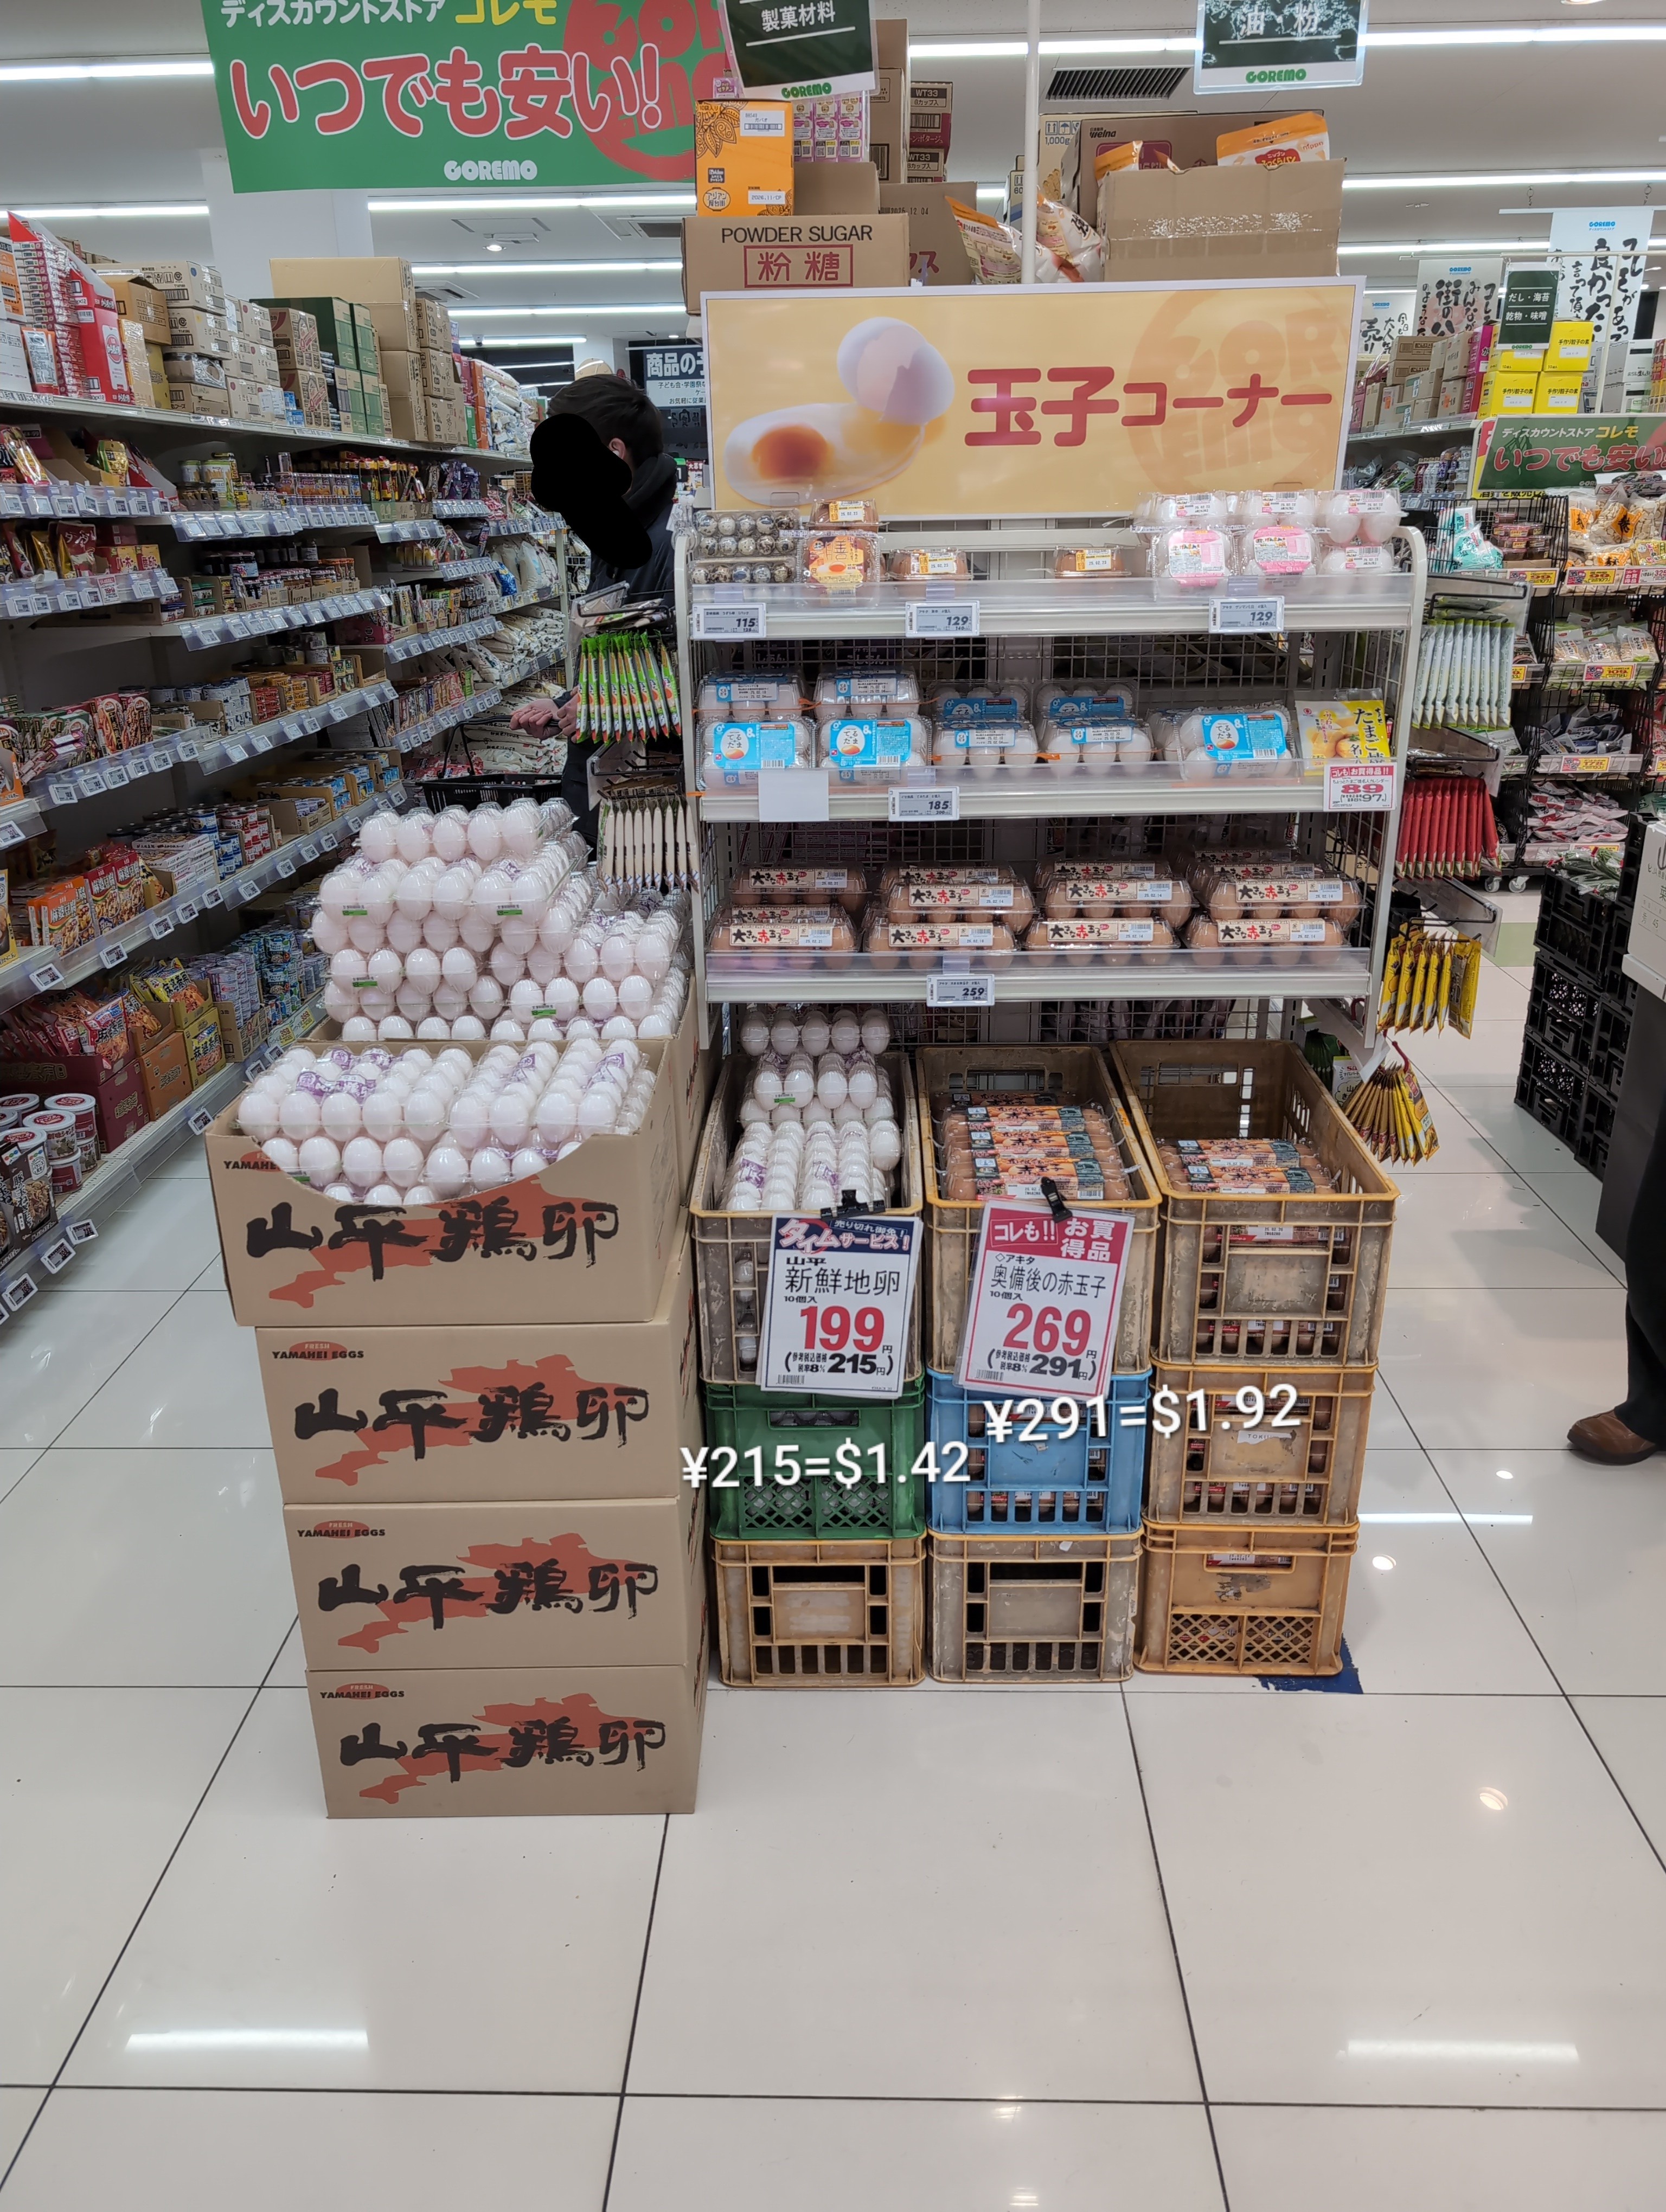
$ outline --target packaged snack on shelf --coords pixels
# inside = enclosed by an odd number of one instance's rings
[[[1125,576],[1135,573],[1134,548],[1109,544],[1080,546],[1059,551],[1054,557],[1053,575],[1058,580],[1091,580]]]
[[[838,904],[804,904],[728,907],[719,915],[708,944],[708,957],[730,966],[751,962],[767,968],[783,954],[819,955],[817,964],[835,968],[847,964],[856,948],[856,933],[851,915]]]
[[[881,909],[896,921],[927,919],[981,921],[998,917],[1015,929],[1025,927],[1033,915],[1035,903],[1031,887],[1006,866],[909,866],[888,869],[882,877],[879,895]]]
[[[705,757],[702,777],[705,787],[714,790],[754,783],[761,767],[808,767],[814,763],[815,750],[811,725],[799,717],[776,719],[718,720],[702,725],[702,744]]]
[[[1143,722],[1117,714],[1097,719],[1051,718],[1043,726],[1041,736],[1042,765],[1056,772],[1073,773],[1079,768],[1090,775],[1104,774],[1115,768],[1142,765],[1152,758],[1154,749],[1152,733]]]
[[[812,518],[812,526],[818,529],[874,531],[879,526],[878,505],[873,501],[857,497],[845,497],[824,501],[816,509]]]
[[[1191,591],[1217,589],[1238,570],[1238,561],[1231,532],[1213,522],[1157,526],[1148,535],[1149,574],[1171,586]]]
[[[1313,573],[1322,544],[1313,528],[1304,524],[1280,520],[1253,522],[1243,527],[1238,533],[1237,552],[1239,574],[1288,579]]]
[[[1383,488],[1356,488],[1320,494],[1317,520],[1333,549],[1349,545],[1357,540],[1369,545],[1383,545],[1398,526],[1402,514],[1399,497],[1393,490]]]
[[[912,671],[877,669],[826,672],[816,680],[814,703],[818,719],[826,720],[876,707],[893,708],[907,714],[918,711],[921,702],[920,686]]]
[[[1067,964],[1084,964],[1097,960],[1127,958],[1136,953],[1172,950],[1177,941],[1170,924],[1155,914],[1142,915],[1120,915],[1091,920],[1081,917],[1039,917],[1031,923],[1024,938],[1025,951],[1062,958]]]
[[[944,955],[975,954],[979,969],[1010,967],[1015,944],[1015,932],[1005,920],[910,919],[887,914],[870,923],[866,942],[872,965],[877,969],[891,971],[905,963],[911,968],[929,970],[939,966]]]
[[[866,902],[867,890],[862,871],[850,867],[777,867],[757,866],[740,871],[730,885],[730,904],[737,909],[770,905],[836,903],[853,915],[859,915]]]
[[[775,674],[756,672],[745,674],[708,675],[702,679],[696,696],[696,713],[702,718],[728,719],[763,709],[794,715],[802,705],[802,678],[795,672]]]
[[[972,572],[969,556],[958,550],[939,548],[915,548],[893,551],[885,557],[885,574],[893,580],[944,581],[970,579]]]
[[[1099,920],[1117,916],[1159,916],[1172,928],[1180,927],[1191,914],[1195,901],[1190,885],[1179,872],[1158,860],[1128,860],[1054,864],[1041,872],[1035,892],[1043,918]]]
[[[1386,761],[1393,757],[1384,701],[1379,697],[1341,697],[1298,700],[1297,713],[1300,744],[1310,772],[1322,771],[1324,761],[1363,762]]]
[[[1244,166],[1277,167],[1293,162],[1329,161],[1329,140],[1324,115],[1316,112],[1278,117],[1245,129],[1223,133],[1217,137],[1217,162],[1219,167]]]
[[[1056,201],[1043,198],[1037,204],[1034,273],[1038,283],[1097,283],[1104,280],[1105,262],[1104,238],[1073,210]],[[951,198],[947,204],[959,228],[976,284],[1019,283],[1023,267],[1021,229]]]
[[[802,556],[802,580],[812,586],[828,590],[857,589],[878,580],[880,571],[879,540],[871,533],[854,532],[812,532],[804,538]]]
[[[1037,733],[1027,721],[1016,720],[939,722],[932,744],[932,757],[940,769],[969,774],[978,779],[992,777],[1002,769],[1026,776],[1037,768],[1038,750]]]
[[[819,720],[820,760],[840,781],[858,783],[895,781],[910,768],[926,767],[931,756],[931,734],[928,724],[918,716],[882,719],[873,716],[846,716]]]

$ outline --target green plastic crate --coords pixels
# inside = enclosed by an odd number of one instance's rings
[[[891,1401],[851,1400],[834,1395],[772,1393],[743,1384],[704,1384],[709,1533],[728,1540],[912,1538],[923,1533],[927,1519],[926,1480],[913,1470],[925,1441],[923,1376]],[[839,1445],[852,1443],[861,1458],[861,1479],[846,1485],[834,1476]],[[737,1487],[718,1486],[710,1451],[732,1447],[740,1462],[729,1474]],[[802,1466],[826,1460],[826,1471],[806,1472],[794,1482],[775,1480],[776,1468],[789,1469],[794,1457]],[[885,1481],[877,1481],[870,1447],[883,1445]],[[745,1455],[755,1448],[762,1451],[760,1483]]]

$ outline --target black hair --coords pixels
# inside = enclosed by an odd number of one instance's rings
[[[625,445],[637,466],[664,451],[664,422],[657,407],[641,388],[617,375],[592,374],[563,386],[551,397],[549,412],[576,414],[590,423],[605,446],[617,438]]]

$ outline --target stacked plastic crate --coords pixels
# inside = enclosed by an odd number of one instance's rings
[[[848,1392],[766,1390],[758,1384],[760,1340],[769,1289],[773,1216],[725,1207],[730,1158],[759,1062],[741,1053],[727,1062],[714,1098],[695,1170],[690,1209],[697,1266],[708,1521],[715,1572],[721,1678],[733,1686],[901,1686],[918,1682],[923,1675],[925,1481],[920,1468],[924,1398],[917,1288],[902,1336],[899,1395],[884,1400]],[[895,1202],[888,1212],[921,1214],[920,1137],[912,1076],[903,1054],[881,1054],[903,1142]]]
[[[944,1681],[1106,1680],[1125,1678],[1133,1663],[1158,1195],[1146,1161],[1110,1081],[1104,1056],[1091,1047],[969,1047],[919,1051],[927,1226],[925,1267],[930,1433],[931,1674]],[[1071,1209],[1130,1215],[1134,1224],[1124,1272],[1113,1373],[1102,1393],[1088,1399],[962,1386],[958,1380],[983,1204],[949,1199],[938,1127],[946,1102],[985,1097],[1049,1099],[1066,1107],[1097,1107],[1104,1112],[1134,1197]]]
[[[1154,1309],[1152,1418],[1138,1662],[1142,1668],[1208,1674],[1328,1674],[1339,1671],[1349,1565],[1358,1543],[1358,1512],[1396,1193],[1298,1052],[1282,1042],[1116,1045],[1110,1056],[1162,1199],[1161,1277]],[[1264,1197],[1188,1184],[1172,1146],[1189,1139],[1276,1139],[1311,1150],[1332,1188]]]

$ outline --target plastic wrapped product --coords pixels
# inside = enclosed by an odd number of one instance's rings
[[[757,867],[739,872],[730,886],[730,902],[736,910],[776,905],[836,904],[853,915],[860,915],[866,900],[866,887],[861,870],[845,867]]]
[[[824,719],[879,706],[912,712],[918,709],[921,699],[917,678],[910,670],[844,670],[821,675],[816,682],[814,702],[818,717]]]
[[[1345,696],[1298,700],[1297,711],[1299,737],[1310,769],[1329,759],[1348,762],[1385,761],[1393,757],[1384,701],[1381,697]]]
[[[806,534],[803,543],[802,574],[805,582],[813,587],[832,591],[857,589],[877,580],[880,572],[879,544],[873,534],[857,532],[812,532]]]
[[[1043,726],[1041,738],[1042,753],[1055,766],[1080,767],[1091,774],[1102,774],[1117,767],[1141,765],[1153,757],[1154,745],[1150,732],[1141,721],[1117,717],[1080,720],[1052,720]]]
[[[1207,776],[1219,770],[1251,765],[1262,767],[1294,760],[1289,711],[1277,702],[1253,707],[1231,709],[1200,709],[1185,716],[1179,724],[1178,737],[1186,772]]]
[[[1132,573],[1123,548],[1114,545],[1092,545],[1064,550],[1054,556],[1053,572],[1055,580],[1089,580],[1122,576]]]
[[[795,552],[786,552],[769,558],[739,558],[726,555],[712,556],[696,554],[690,562],[690,580],[696,585],[743,585],[756,586],[784,585],[793,582],[798,573]]]
[[[886,556],[886,573],[893,580],[947,581],[969,579],[972,574],[970,559],[963,551],[939,548],[914,548],[893,551]]]
[[[978,956],[976,964],[981,969],[1010,967],[1014,948],[1014,932],[1003,919],[970,921],[959,919],[901,920],[887,915],[871,924],[866,945],[874,969],[891,971],[903,964],[921,970],[938,968],[944,956],[963,953]]]
[[[1215,922],[1250,919],[1329,919],[1344,928],[1356,918],[1360,907],[1359,888],[1348,878],[1329,873],[1314,865],[1269,854],[1256,862],[1204,872],[1193,884],[1201,905]]]
[[[997,686],[987,684],[945,684],[933,687],[929,703],[931,714],[940,723],[964,726],[993,723],[1012,724],[1028,718],[1028,687],[1020,684]]]
[[[1386,574],[1393,572],[1395,566],[1391,548],[1385,544],[1353,540],[1341,544],[1329,544],[1321,557],[1318,572],[1323,574]]]
[[[1315,490],[1297,489],[1270,491],[1243,491],[1232,495],[1231,514],[1234,520],[1243,525],[1275,524],[1314,527],[1322,495]]]
[[[1026,926],[1034,911],[1034,898],[1029,885],[1004,866],[905,866],[885,871],[879,895],[883,909],[892,920],[938,919],[982,920],[998,916],[1015,930]]]
[[[1135,687],[1124,682],[1069,683],[1052,681],[1037,688],[1035,708],[1037,720],[1085,720],[1134,715],[1136,700]]]
[[[1014,720],[982,722],[939,722],[932,745],[932,757],[939,768],[986,781],[1003,771],[1028,775],[1036,767],[1038,750],[1037,734],[1027,721]]]
[[[1231,495],[1219,491],[1147,495],[1136,512],[1136,523],[1157,526],[1224,524],[1231,518]]]
[[[714,720],[702,727],[704,787],[714,790],[756,783],[760,768],[813,765],[814,750],[810,724],[797,718],[777,720]]]
[[[1176,943],[1171,926],[1158,915],[1136,916],[1037,918],[1025,934],[1025,950],[1062,959],[1068,964],[1083,966],[1097,960],[1126,959],[1138,953],[1171,950]]]
[[[879,527],[879,519],[877,504],[873,501],[858,497],[843,497],[824,501],[816,508],[812,525],[818,529],[873,531]]]
[[[1276,578],[1295,577],[1313,572],[1321,546],[1313,528],[1304,524],[1278,520],[1255,522],[1240,530],[1237,551],[1239,573]]]
[[[1334,548],[1359,540],[1367,544],[1383,545],[1402,521],[1402,507],[1397,495],[1392,490],[1377,488],[1356,488],[1320,495],[1318,520]]]
[[[918,715],[882,719],[873,716],[847,716],[822,721],[818,726],[822,743],[820,758],[840,782],[854,783],[897,781],[909,768],[926,766],[930,756],[930,726]]]
[[[728,908],[719,916],[708,945],[709,954],[722,957],[727,965],[745,964],[747,956],[759,966],[767,968],[781,954],[813,954],[821,956],[817,964],[836,968],[848,965],[855,947],[855,931],[850,915],[841,907],[827,904]]]
[[[1213,523],[1179,525],[1157,529],[1150,538],[1152,574],[1178,587],[1205,591],[1219,587],[1236,572],[1235,550],[1231,532]]]
[[[693,548],[698,556],[732,559],[786,557],[794,559],[801,531],[796,515],[752,510],[707,512],[697,517]]]
[[[739,674],[709,675],[702,679],[696,698],[696,712],[702,717],[743,719],[763,709],[789,715],[798,714],[802,700],[802,679],[795,672],[778,674]]]
[[[1158,916],[1172,929],[1184,923],[1195,905],[1192,889],[1183,878],[1154,861],[1128,860],[1058,866],[1043,872],[1035,891],[1044,919]]]
[[[1196,953],[1201,964],[1218,965],[1230,963],[1234,955],[1249,964],[1258,964],[1264,957],[1278,966],[1297,966],[1305,953],[1345,944],[1345,931],[1335,921],[1313,917],[1274,916],[1219,920],[1208,915],[1197,915],[1188,927],[1185,939],[1188,949]]]

